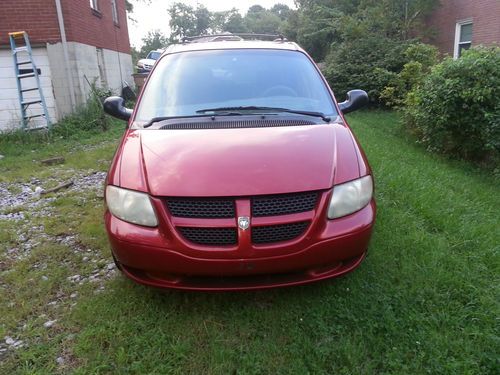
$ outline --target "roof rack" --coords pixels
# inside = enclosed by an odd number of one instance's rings
[[[208,42],[223,41],[231,41],[254,40],[269,40],[279,42],[284,42],[288,40],[281,34],[269,34],[247,33],[221,33],[217,34],[200,35],[189,37],[184,37],[182,40],[183,43]]]

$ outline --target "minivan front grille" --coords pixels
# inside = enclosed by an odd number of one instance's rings
[[[300,222],[283,224],[264,226],[258,226],[252,228],[252,242],[255,244],[264,244],[285,241],[289,241],[294,239],[298,237],[303,234],[309,225],[309,221]]]
[[[264,196],[256,196],[252,198],[251,204],[252,216],[257,217],[274,216],[290,214],[304,212],[312,210],[315,206],[318,199],[318,192],[307,192],[305,193],[288,194]]]
[[[178,227],[178,229],[184,238],[196,244],[203,245],[216,246],[233,245],[237,244],[237,232],[236,228],[210,228],[188,227]]]
[[[307,192],[245,197],[225,197],[207,198],[169,197],[165,198],[165,204],[172,218],[175,228],[182,237],[193,244],[208,246],[233,246],[238,244],[238,231],[237,216],[241,214],[236,210],[236,200],[246,201],[245,205],[250,205],[250,216],[256,218],[275,217],[300,213],[314,210],[318,202],[320,194],[318,191]],[[271,224],[267,225],[266,220],[261,221],[261,225],[251,226],[251,242],[256,245],[269,244],[278,242],[294,240],[303,234],[311,222],[310,221],[290,222],[294,218],[288,217],[283,224]],[[181,220],[186,217],[191,220]]]
[[[190,218],[230,218],[235,217],[235,208],[234,199],[231,198],[227,199],[216,199],[194,198],[169,198],[167,201],[167,206],[172,216]]]

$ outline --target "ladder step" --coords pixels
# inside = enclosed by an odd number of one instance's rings
[[[38,90],[38,87],[32,87],[34,88],[22,89],[21,92],[26,92]]]
[[[42,126],[29,128],[26,129],[29,131],[34,131],[48,129],[48,126],[46,125]]]
[[[26,31],[18,31],[16,32],[9,32],[8,35],[13,37],[14,38],[24,37],[24,36],[26,33]]]
[[[45,129],[51,126],[50,118],[40,85],[39,75],[41,75],[41,70],[37,68],[33,59],[31,46],[28,35],[25,31],[9,32],[9,39],[12,55],[14,59],[14,65],[17,82],[18,93],[20,100],[20,106],[23,130],[28,130]],[[42,118],[45,125],[41,127],[39,123],[35,123],[36,128],[29,128],[28,121],[37,118]],[[21,80],[25,78],[33,78],[37,79],[33,88],[33,84],[25,84],[30,87],[23,88]],[[29,98],[24,98],[23,92],[38,91],[38,96],[36,94]],[[29,107],[32,105],[37,105],[40,107]],[[22,57],[20,53],[26,53]],[[35,109],[34,114],[31,110]],[[18,43],[19,38],[19,45],[15,45]]]
[[[32,104],[42,103],[42,100],[40,99],[36,99],[38,100],[27,101],[23,101],[21,104],[24,106],[28,106]]]
[[[28,119],[26,120],[39,117],[45,117],[45,114],[39,114],[35,115],[29,116],[24,116],[24,119]]]
[[[19,74],[17,77],[20,79],[26,78],[35,77],[35,74],[33,73],[27,73],[23,74]]]

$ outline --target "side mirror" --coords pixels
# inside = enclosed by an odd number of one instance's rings
[[[343,114],[349,113],[361,108],[367,104],[369,100],[366,92],[362,90],[352,90],[347,93],[347,99],[343,102],[339,103],[339,107]]]
[[[119,119],[127,121],[129,120],[132,114],[132,110],[127,108],[124,105],[125,101],[122,97],[114,96],[106,98],[103,104],[104,111],[108,114]]]

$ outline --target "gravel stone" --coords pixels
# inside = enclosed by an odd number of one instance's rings
[[[56,320],[50,320],[46,322],[42,325],[46,328],[50,328],[58,321]]]

